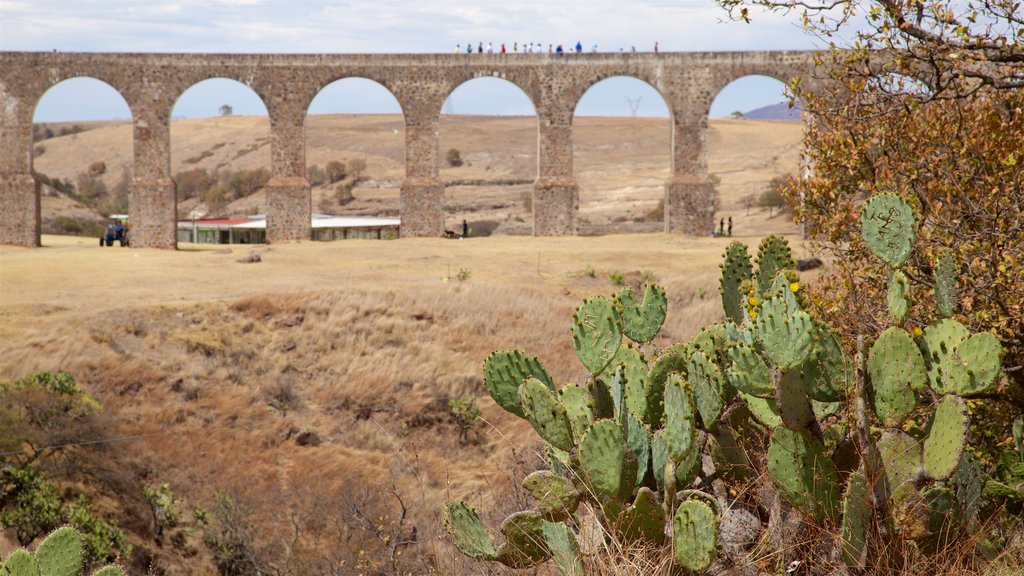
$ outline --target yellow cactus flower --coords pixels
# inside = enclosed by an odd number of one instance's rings
[[[923,333],[921,329],[921,328],[914,326],[916,327],[913,327],[912,331],[915,337],[920,337]]]
[[[752,306],[756,306],[758,302],[757,298],[754,296],[750,296],[748,299],[749,304]]]
[[[751,319],[753,319],[757,317],[757,312],[756,310],[752,310],[751,309],[750,314]]]
[[[795,293],[799,290],[800,286],[799,282],[794,282],[790,284],[790,288],[791,292]]]

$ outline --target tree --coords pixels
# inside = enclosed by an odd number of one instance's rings
[[[229,104],[224,104],[219,108],[219,112],[221,116],[231,116],[233,113],[233,109]]]
[[[367,167],[366,161],[361,158],[356,158],[349,160],[347,167],[348,174],[350,175],[353,183],[357,183],[363,179],[363,174]]]
[[[1004,371],[1010,384],[993,397],[1024,408],[1024,284],[1020,280],[1024,258],[1024,192],[1024,89],[1024,18],[1020,4],[999,0],[834,0],[795,3],[771,0],[718,0],[738,19],[749,21],[751,7],[799,14],[807,31],[831,40],[842,32],[854,38],[848,47],[834,44],[820,58],[832,81],[818,86],[814,93],[798,83],[791,88],[813,118],[804,137],[807,178],[791,181],[783,190],[814,239],[835,256],[836,272],[811,288],[816,313],[838,323],[848,334],[876,332],[884,325],[885,308],[872,301],[886,290],[887,272],[869,258],[864,244],[854,238],[858,212],[865,198],[877,192],[894,192],[912,202],[924,226],[907,270],[912,292],[922,299],[934,290],[931,263],[938,252],[947,247],[965,275],[958,302],[971,331],[993,331],[1004,345]],[[985,402],[979,410],[1003,410],[1007,403]],[[867,27],[854,30],[853,18],[867,15]],[[997,425],[981,433],[999,433],[998,418]]]
[[[326,164],[325,171],[326,178],[328,183],[334,183],[346,178],[347,174],[344,162],[333,160]]]
[[[765,189],[758,198],[758,206],[769,209],[769,218],[773,218],[773,213],[775,209],[783,210],[789,206],[786,198],[783,194],[783,190],[792,178],[791,176],[776,176],[770,180]]]
[[[834,78],[852,87],[878,81],[888,89],[901,93],[913,92],[920,100],[962,98],[985,88],[1000,89],[1024,89],[1024,8],[1014,0],[769,0],[717,0],[734,18],[748,23],[753,19],[751,8],[786,14],[796,13],[806,31],[828,40],[831,46],[835,47],[834,39],[845,36],[853,38],[842,50],[831,49],[824,58],[834,69]],[[916,78],[926,89],[887,80],[892,74]]]

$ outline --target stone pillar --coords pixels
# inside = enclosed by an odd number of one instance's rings
[[[703,236],[712,234],[715,226],[714,213],[718,202],[716,187],[707,171],[706,151],[707,117],[703,112],[708,107],[692,105],[692,99],[688,114],[679,112],[687,109],[684,105],[674,106],[672,144],[672,174],[665,187],[665,232]]]
[[[422,103],[407,107],[403,102],[403,107],[406,111],[406,176],[400,188],[401,237],[440,237],[444,235],[444,186],[439,177],[438,166],[438,116],[439,108]]]
[[[267,203],[266,211],[267,223],[267,243],[295,242],[312,239],[312,206],[310,186],[306,177],[304,126],[304,110],[271,111],[271,139],[272,177],[265,188]]]
[[[131,246],[173,249],[177,248],[177,234],[176,225],[177,213],[175,185],[170,176],[170,153],[169,104],[162,99],[155,98],[149,106],[133,105],[134,121],[134,175],[129,199],[130,235]]]
[[[578,227],[579,191],[574,175],[573,158],[573,134],[571,121],[572,111],[567,114],[546,113],[541,109],[538,120],[539,131],[538,146],[538,177],[535,183],[532,206],[534,219],[533,232],[535,236],[549,236],[576,235]]]
[[[0,82],[0,243],[37,248],[40,244],[40,200],[38,183],[32,175],[32,143],[31,107],[26,107],[24,102],[6,91]]]

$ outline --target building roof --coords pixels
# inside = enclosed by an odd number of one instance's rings
[[[335,216],[323,214],[314,214],[311,220],[312,228],[374,228],[400,226],[401,221],[397,218],[387,218],[344,216]],[[266,230],[266,220],[264,215],[257,215],[252,217],[229,219],[217,219],[195,220],[194,225],[198,227],[209,227],[228,228],[248,230]],[[189,228],[194,224],[192,220],[178,222],[179,228]]]

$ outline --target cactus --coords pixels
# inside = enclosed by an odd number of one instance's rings
[[[642,486],[638,491],[635,499],[631,505],[621,513],[617,521],[619,531],[627,542],[644,540],[660,545],[666,540],[664,531],[666,519],[665,512],[658,500],[657,494],[650,489]]]
[[[706,429],[711,429],[715,426],[723,408],[724,383],[721,373],[716,365],[701,351],[696,351],[691,355],[687,365],[687,382],[691,389],[694,397],[698,412]]]
[[[782,370],[790,370],[802,364],[810,355],[813,350],[816,334],[812,319],[806,312],[800,311],[790,315],[785,300],[773,298],[764,302],[754,324],[755,335],[766,355]]]
[[[868,546],[868,530],[871,518],[871,511],[868,493],[867,481],[860,472],[851,475],[847,483],[847,487],[843,499],[843,510],[841,530],[841,552],[846,566],[852,569],[861,570],[865,568],[867,562]]]
[[[564,523],[543,522],[542,527],[542,532],[544,540],[559,571],[562,576],[581,576],[585,573],[580,557],[579,547],[575,537],[572,532]]]
[[[678,375],[672,375],[667,382],[665,392],[665,426],[663,430],[668,454],[673,461],[678,462],[685,460],[696,446],[696,428],[694,403]]]
[[[34,555],[24,549],[14,550],[0,566],[0,575],[9,576],[78,576],[82,571],[84,559],[82,537],[74,528],[63,526],[50,533],[38,546]],[[124,576],[122,570],[115,565],[107,565],[96,572],[93,576]]]
[[[681,503],[674,514],[672,530],[673,556],[677,563],[690,570],[697,571],[706,570],[713,562],[717,543],[717,536],[719,520],[710,506],[703,501],[692,499]]]
[[[740,392],[764,398],[774,396],[774,386],[771,372],[763,360],[749,345],[734,345],[729,348],[727,353],[731,363],[726,372],[726,378],[733,387]]]
[[[909,335],[902,328],[890,327],[874,342],[869,355],[867,369],[873,392],[872,398],[876,414],[886,427],[898,427],[916,407],[915,391],[925,389],[926,374],[923,358]]]
[[[666,382],[671,373],[681,373],[685,371],[688,355],[688,349],[686,345],[678,345],[669,349],[657,359],[651,368],[644,383],[645,397],[645,403],[647,410],[645,420],[654,429],[659,428],[662,424],[664,412],[664,398]]]
[[[563,407],[571,425],[573,437],[577,443],[581,440],[584,434],[593,422],[595,409],[594,400],[589,391],[575,384],[568,384],[558,391],[559,402]]]
[[[956,345],[948,361],[950,366],[949,391],[961,396],[968,396],[986,392],[995,382],[1001,369],[1002,355],[1002,348],[995,336],[990,333],[980,333],[972,335]]]
[[[738,394],[744,401],[756,420],[768,427],[774,428],[782,424],[782,420],[772,400],[756,397],[739,392]]]
[[[880,194],[873,197],[866,202],[861,214],[861,236],[874,255],[894,268],[902,266],[912,251],[916,236],[915,219],[912,209],[905,201],[893,194]]]
[[[546,520],[557,522],[568,518],[575,512],[582,496],[573,485],[571,481],[548,470],[539,470],[528,475],[523,481],[524,488],[538,501],[538,510]]]
[[[595,297],[587,300],[573,313],[572,340],[573,346],[580,360],[593,375],[598,375],[605,369],[615,356],[621,344],[621,319],[613,304],[603,297]]]
[[[627,487],[632,487],[635,477],[635,471],[630,473],[627,463],[627,452],[632,458],[632,454],[627,447],[623,431],[617,423],[611,420],[599,420],[592,425],[577,448],[580,466],[590,487],[599,496],[615,498]]]
[[[922,475],[923,469],[922,447],[920,442],[901,431],[886,431],[881,437],[876,444],[884,469],[884,475],[885,487],[876,488],[876,492],[887,496],[904,484],[912,484]]]
[[[956,284],[957,276],[957,262],[951,250],[946,249],[940,252],[937,258],[933,269],[934,289],[934,295],[936,303],[936,311],[941,318],[950,318],[955,311],[958,303],[958,297]]]
[[[542,382],[552,390],[555,388],[551,378],[536,357],[527,355],[515,350],[494,351],[485,361],[483,368],[483,380],[490,394],[497,404],[506,410],[524,419],[525,415],[519,402],[518,391],[520,384],[528,378],[532,377]]]
[[[645,286],[643,302],[638,305],[630,288],[624,288],[616,297],[618,302],[622,307],[622,331],[629,338],[635,342],[640,343],[650,342],[660,330],[666,318],[667,308],[667,300],[664,289],[659,286],[649,284]]]
[[[504,520],[499,529],[507,541],[499,549],[496,556],[500,562],[512,568],[526,568],[544,561],[551,557],[551,552],[545,540],[543,529],[545,522],[541,514],[534,511],[515,512]]]
[[[804,384],[801,379],[799,370],[794,369],[782,373],[776,390],[775,405],[784,425],[793,430],[804,430],[815,418],[811,403],[807,396]]]
[[[646,430],[643,424],[631,414],[627,412],[624,416],[626,439],[627,444],[636,458],[637,474],[635,485],[640,487],[645,477],[650,465],[651,454],[650,439]]]
[[[621,346],[610,366],[621,366],[623,370],[624,384],[622,391],[623,398],[627,410],[638,417],[642,417],[647,411],[646,403],[645,384],[649,369],[642,353],[631,346]]]
[[[762,294],[768,292],[777,273],[781,271],[796,268],[787,240],[778,236],[772,235],[763,238],[759,246],[757,261],[758,269],[756,275],[758,288]]]
[[[813,400],[821,402],[837,402],[846,400],[847,394],[852,380],[851,369],[838,339],[832,331],[817,326],[817,338],[813,352],[807,360],[801,365],[802,375],[808,394]]]
[[[519,396],[522,409],[527,419],[542,438],[556,448],[566,451],[571,450],[574,445],[572,428],[566,410],[549,388],[537,379],[529,378],[519,386]]]
[[[911,304],[909,282],[901,270],[894,270],[891,275],[889,280],[887,294],[887,300],[889,311],[897,325],[902,326],[904,323]]]
[[[727,248],[723,262],[720,266],[722,272],[719,291],[722,297],[723,308],[727,317],[735,322],[740,323],[744,321],[745,297],[740,287],[744,280],[750,280],[752,276],[752,268],[746,245],[735,240]]]
[[[447,502],[444,519],[447,530],[451,537],[454,544],[462,554],[478,560],[492,560],[496,558],[497,554],[492,541],[475,508],[460,501]]]
[[[924,440],[924,466],[926,474],[931,478],[937,480],[946,480],[956,470],[965,448],[969,419],[965,402],[957,396],[947,395],[940,400],[934,414],[928,437]]]
[[[768,452],[767,468],[775,485],[787,498],[795,506],[819,522],[835,517],[838,511],[839,497],[839,482],[835,466],[825,453],[824,446],[807,431],[794,431],[781,426],[774,429]]]

